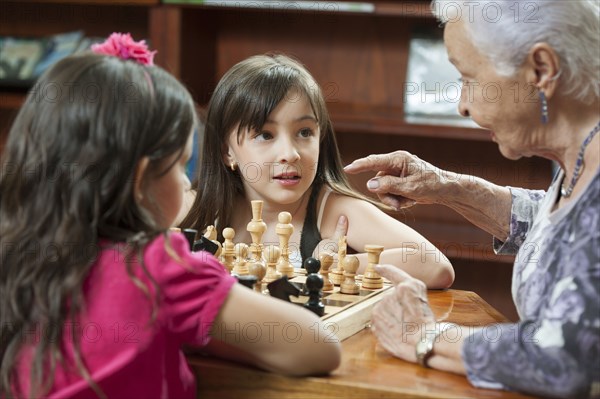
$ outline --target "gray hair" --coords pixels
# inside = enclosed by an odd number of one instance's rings
[[[600,9],[598,0],[480,0],[476,1],[460,0],[432,0],[432,12],[441,23],[463,20],[475,47],[491,61],[499,75],[512,76],[524,61],[530,49],[535,43],[546,42],[557,52],[561,63],[561,90],[564,95],[588,104],[600,98]]]

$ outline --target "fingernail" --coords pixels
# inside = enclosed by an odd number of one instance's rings
[[[341,215],[339,218],[338,223],[341,224],[345,224],[347,220],[346,219],[345,215]]]
[[[376,179],[372,179],[367,182],[367,187],[370,189],[375,189],[379,188],[379,181]]]
[[[344,169],[351,167],[354,163],[355,162],[351,162],[351,163],[345,166],[344,165]]]

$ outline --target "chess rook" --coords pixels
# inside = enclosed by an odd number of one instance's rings
[[[375,271],[374,266],[379,263],[380,255],[384,248],[383,246],[375,245],[365,245],[365,251],[368,257],[368,265],[365,271],[362,282],[362,288],[367,289],[379,289],[383,287],[383,280],[381,276]]]

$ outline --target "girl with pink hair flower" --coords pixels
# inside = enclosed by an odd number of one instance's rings
[[[42,76],[25,101],[11,129],[2,158],[0,184],[0,398],[25,397],[75,398],[104,397],[196,397],[195,381],[182,352],[183,345],[279,373],[301,375],[331,372],[340,362],[340,347],[336,340],[325,339],[328,334],[318,317],[306,309],[256,293],[238,284],[212,255],[204,252],[191,253],[183,235],[168,231],[180,209],[184,190],[189,184],[184,169],[192,150],[192,133],[198,124],[190,93],[171,75],[153,64],[153,54],[143,42],[134,42],[129,34],[113,34],[105,43],[94,47],[94,53],[77,54],[59,61]],[[40,95],[48,85],[64,89],[59,97],[45,100]],[[293,323],[297,334],[292,341],[286,336],[284,327]],[[127,95],[115,95],[114,88],[127,88]],[[88,97],[91,86],[97,88],[97,97]],[[247,326],[252,326],[252,335],[244,334]]]

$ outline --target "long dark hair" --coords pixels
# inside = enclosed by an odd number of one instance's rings
[[[243,183],[238,172],[232,172],[224,162],[223,157],[229,135],[237,126],[238,139],[248,128],[260,130],[270,114],[292,89],[297,89],[307,97],[320,127],[320,151],[316,176],[311,190],[319,190],[325,183],[336,192],[376,203],[352,189],[344,171],[333,128],[320,87],[303,65],[288,56],[277,54],[268,54],[250,57],[233,66],[222,78],[215,89],[208,106],[203,142],[201,146],[198,179],[196,186],[197,195],[190,211],[180,226],[194,228],[200,231],[215,223],[222,240],[222,229],[231,225],[231,215],[236,197],[244,195]]]
[[[44,332],[44,338],[35,347],[31,370],[30,396],[43,395],[52,385],[55,366],[64,360],[61,350],[64,324],[75,318],[83,307],[82,285],[97,257],[99,239],[104,238],[114,242],[128,242],[139,253],[145,244],[162,232],[149,212],[136,203],[133,192],[136,166],[144,156],[149,158],[148,172],[150,176],[160,175],[173,165],[165,163],[167,157],[182,153],[190,133],[195,128],[196,118],[191,96],[177,80],[159,67],[147,67],[115,57],[86,53],[63,59],[46,72],[29,93],[11,128],[1,161],[0,188],[0,334],[0,397],[20,396],[10,387],[16,376],[14,370],[25,332],[37,328]],[[99,394],[101,393],[87,372],[75,337],[75,356],[77,369]],[[134,282],[144,290],[139,280]]]

